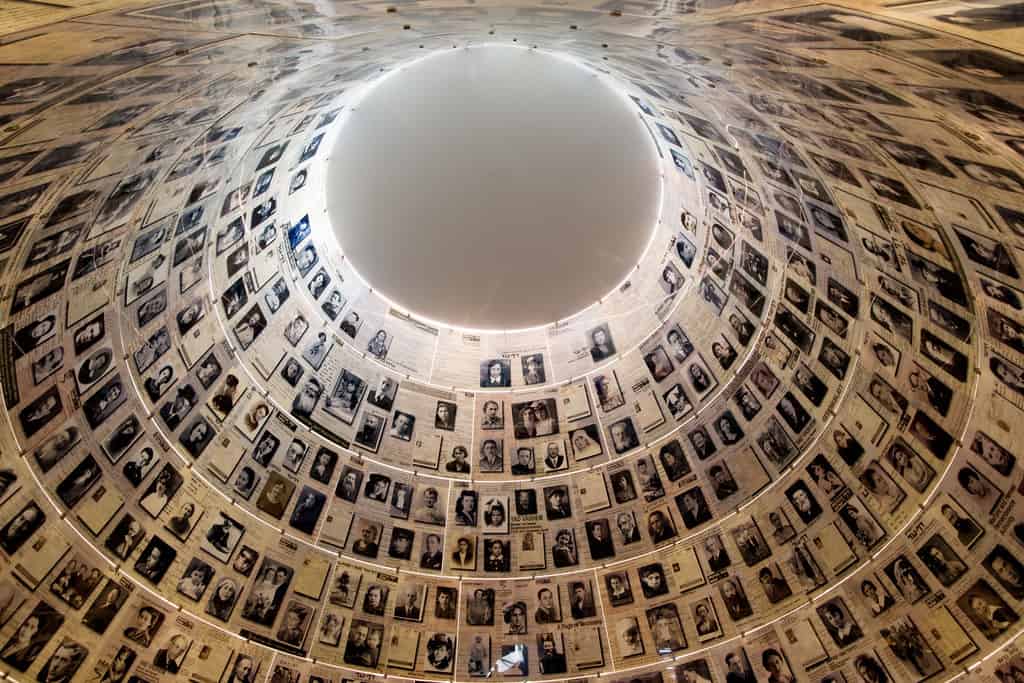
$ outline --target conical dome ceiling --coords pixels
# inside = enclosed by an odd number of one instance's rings
[[[40,3],[10,0],[0,47],[0,386],[8,420],[0,429],[0,670],[16,681],[340,683],[359,680],[471,681],[608,680],[618,683],[745,683],[1024,680],[1024,520],[1018,452],[1024,436],[1024,108],[1021,3],[937,1],[808,6],[790,2],[449,3],[295,3],[272,0]]]

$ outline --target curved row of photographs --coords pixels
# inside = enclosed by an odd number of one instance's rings
[[[0,665],[17,677],[153,681],[186,673],[197,680],[343,680],[370,671],[415,678],[567,678],[614,671],[645,682],[666,674],[678,681],[946,679],[1016,636],[1024,587],[1024,526],[1016,517],[1015,417],[1024,404],[1017,244],[1023,224],[1013,206],[1020,184],[1012,60],[968,43],[939,50],[931,32],[846,11],[820,10],[729,20],[669,51],[614,31],[613,17],[593,15],[595,32],[559,49],[592,60],[599,30],[615,34],[615,77],[635,85],[635,104],[663,153],[675,220],[639,269],[635,285],[575,320],[510,341],[432,328],[374,303],[327,238],[314,190],[350,87],[415,51],[408,44],[341,60],[326,48],[256,36],[200,49],[204,35],[161,39],[152,27],[123,28],[125,48],[81,59],[58,78],[24,66],[0,90],[14,117],[42,111],[43,121],[2,144],[19,148],[2,204],[9,300],[3,392],[12,422],[1,474]],[[984,666],[1001,678],[1022,667],[1013,645]],[[84,111],[99,110],[76,143],[49,142],[49,131],[80,129]],[[174,4],[140,19],[166,29]],[[274,55],[247,79],[236,71],[259,55]],[[691,80],[667,86],[666,70],[683,67]],[[849,72],[874,62],[871,82]],[[201,65],[209,81],[198,88],[190,72]]]

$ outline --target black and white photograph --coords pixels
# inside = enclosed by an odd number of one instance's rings
[[[153,479],[139,500],[139,506],[155,519],[161,514],[183,483],[183,476],[168,462]]]
[[[575,530],[571,528],[564,528],[557,530],[554,534],[555,542],[551,549],[552,562],[556,568],[561,568],[577,566],[579,563],[579,550],[576,541],[576,537]]]
[[[412,414],[396,410],[392,416],[391,421],[391,426],[389,432],[389,436],[404,441],[411,441],[415,425],[416,417]]]
[[[159,585],[168,570],[176,558],[176,551],[167,543],[158,537],[154,535],[145,547],[134,565],[134,571],[154,585]]]
[[[352,619],[349,629],[343,657],[344,662],[350,665],[372,669],[376,667],[381,653],[381,646],[384,639],[384,625],[360,619]]]
[[[687,647],[687,643],[678,611],[675,603],[668,603],[657,607],[651,608],[646,611],[647,622],[654,644],[655,649],[659,652],[673,652]]]
[[[590,356],[595,363],[603,361],[613,356],[617,353],[610,329],[609,324],[605,323],[594,328],[587,332],[586,339]]]
[[[514,431],[516,439],[525,439],[550,435],[559,433],[558,411],[554,399],[542,399],[533,401],[512,404],[511,409]]]
[[[108,579],[96,598],[82,617],[82,623],[91,630],[102,635],[121,609],[129,596],[129,592],[125,587],[120,585],[112,579]]]
[[[593,424],[588,424],[572,430],[569,433],[569,441],[572,447],[573,456],[576,461],[582,461],[604,454],[604,449],[602,443],[602,439],[597,425]]]
[[[269,626],[273,624],[290,586],[294,572],[291,567],[265,557],[255,574],[255,579],[245,599],[241,612],[243,618],[264,626]]]
[[[214,574],[214,570],[212,566],[199,558],[192,558],[176,586],[177,592],[193,601],[199,601],[205,593]]]
[[[687,529],[693,529],[711,520],[713,516],[702,489],[698,486],[686,490],[676,496],[675,501],[684,524]]]
[[[863,632],[852,616],[845,602],[840,598],[833,598],[818,606],[816,610],[826,630],[836,645],[841,648],[851,645],[863,637]]]
[[[742,557],[747,566],[754,566],[764,559],[771,556],[772,551],[755,521],[751,521],[740,525],[731,531],[732,538]]]
[[[608,426],[608,437],[615,454],[620,455],[626,453],[640,446],[640,440],[632,418],[625,418],[615,422]]]
[[[494,438],[485,438],[480,445],[478,468],[480,472],[489,473],[495,473],[504,471],[504,463],[503,440]]]
[[[521,361],[523,378],[524,383],[528,386],[546,383],[547,379],[544,357],[542,353],[522,355]]]
[[[372,412],[366,410],[361,417],[354,439],[355,443],[364,448],[372,452],[376,453],[379,447],[384,431],[384,428],[387,418]]]
[[[55,492],[62,503],[69,508],[74,508],[101,478],[102,472],[98,462],[90,455],[84,458],[56,487]]]
[[[948,588],[954,584],[968,571],[968,567],[948,542],[939,534],[934,534],[918,549],[916,554],[922,563],[943,586]]]
[[[34,663],[39,655],[63,624],[66,618],[46,602],[40,600],[26,616],[0,651],[0,660],[12,668],[23,673]],[[77,664],[67,675],[68,680],[77,668]],[[77,657],[78,665],[84,657],[84,653]]]

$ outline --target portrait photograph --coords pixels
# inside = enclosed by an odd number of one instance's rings
[[[385,361],[393,339],[385,329],[378,329],[371,338],[366,347],[366,352],[375,359],[381,362]]]
[[[419,563],[420,569],[433,570],[441,570],[444,559],[444,541],[442,536],[438,534],[430,533],[423,536]]]
[[[349,465],[344,465],[335,491],[335,495],[345,501],[351,503],[355,503],[359,495],[362,485],[364,474],[361,470],[354,468]],[[303,449],[305,450],[305,446],[303,443]]]
[[[609,521],[606,519],[598,519],[586,521],[585,528],[590,555],[592,560],[599,560],[614,557],[616,553],[614,549]]]
[[[159,585],[168,570],[176,558],[176,550],[157,536],[153,536],[143,550],[139,558],[134,565],[135,571],[154,585]]]
[[[265,557],[259,569],[255,574],[255,580],[244,603],[241,613],[243,618],[263,626],[271,626],[274,622],[286,596],[292,580],[294,571],[291,567]]]
[[[684,372],[687,382],[695,397],[701,399],[710,394],[718,385],[718,379],[698,352],[697,352],[687,365]]]
[[[32,362],[32,376],[34,384],[38,386],[46,379],[63,368],[64,360],[64,348],[58,346],[45,353]],[[80,382],[80,391],[87,387],[94,381],[93,376],[87,373],[81,376],[76,372],[76,377]],[[101,356],[98,360],[99,366],[105,363],[104,359],[110,352],[108,349],[105,353],[101,351]],[[83,385],[80,380],[92,380]],[[109,361],[105,362],[109,367]]]
[[[280,519],[283,515],[286,507],[290,501],[295,489],[295,484],[277,472],[270,472],[266,482],[256,502],[256,507],[276,519]]]
[[[499,473],[504,471],[504,463],[503,440],[495,438],[485,438],[480,445],[479,462],[479,471],[486,473]]]
[[[89,397],[83,401],[82,408],[88,423],[95,429],[104,422],[127,400],[127,391],[119,374],[107,382]]]
[[[57,577],[50,585],[50,592],[73,609],[79,609],[87,602],[103,577],[102,572],[83,558],[77,554],[66,563]]]
[[[572,447],[573,456],[578,462],[601,455],[605,452],[602,444],[602,440],[597,424],[588,424],[575,429],[569,432],[569,442]]]
[[[396,593],[396,600],[394,606],[394,617],[401,620],[418,622],[423,620],[427,586],[421,582],[407,581],[398,586]]]
[[[656,650],[660,652],[675,651],[687,647],[687,643],[676,605],[671,602],[658,607],[650,608],[645,612],[648,625]]]
[[[670,589],[668,580],[663,566],[659,563],[653,563],[642,566],[637,569],[637,573],[639,577],[639,583],[644,599],[650,599],[655,598],[669,593]]]
[[[638,619],[632,616],[626,616],[621,618],[615,623],[614,630],[617,640],[616,644],[621,658],[627,659],[645,654],[645,647]]]
[[[526,354],[521,357],[521,367],[524,384],[528,386],[542,384],[547,382],[544,356],[539,352],[534,354]]]
[[[268,430],[262,434],[254,447],[249,454],[252,459],[257,463],[265,467],[271,463],[280,446],[280,439]]]
[[[435,414],[434,425],[435,429],[447,431],[454,431],[455,429],[457,410],[457,405],[450,401],[438,401],[435,408]]]
[[[716,433],[723,445],[730,446],[735,444],[742,440],[745,435],[738,422],[730,410],[726,410],[714,419],[713,426]]]
[[[579,565],[579,550],[576,541],[576,536],[574,528],[563,528],[556,531],[554,535],[555,543],[551,549],[552,561],[555,567],[559,568],[575,566]]]
[[[225,563],[237,547],[245,534],[246,528],[242,523],[228,516],[221,511],[217,515],[212,523],[207,528],[200,547],[221,561]]]
[[[986,556],[982,564],[996,582],[1014,599],[1020,599],[1020,596],[1024,596],[1024,566],[1007,547],[998,543],[993,550]]]
[[[878,632],[886,642],[891,653],[911,671],[920,678],[928,678],[944,670],[944,665],[939,657],[910,617],[906,616],[896,619]]]
[[[532,401],[512,404],[511,406],[515,435],[517,439],[526,439],[535,437],[546,436],[559,433],[558,413],[555,399],[540,399]]]
[[[483,534],[507,534],[509,530],[509,497],[500,495],[487,495],[482,500],[482,512],[481,519],[483,523]]]
[[[334,611],[327,611],[324,614],[317,630],[317,642],[329,646],[338,646],[341,638],[341,634],[346,622],[346,620],[342,613]]]
[[[703,643],[718,638],[724,633],[717,614],[713,600],[709,598],[704,598],[688,605],[695,625],[699,641]]]
[[[107,579],[104,586],[99,592],[96,598],[82,617],[82,623],[88,628],[101,636],[119,612],[129,596],[129,591],[112,579]]]
[[[670,540],[676,537],[677,533],[667,508],[663,508],[652,511],[648,514],[646,519],[647,523],[646,530],[648,535],[653,543],[662,543]]]
[[[935,470],[901,438],[897,438],[885,453],[885,460],[892,468],[910,487],[919,492],[923,492],[935,476]]]
[[[455,659],[455,634],[443,633],[434,633],[426,642],[426,659],[428,670],[440,673],[450,673],[454,667]]]
[[[884,569],[885,574],[901,595],[907,602],[914,604],[932,592],[931,588],[914,565],[906,555],[900,555],[886,565]]]
[[[491,670],[491,639],[489,635],[478,634],[472,637],[467,657],[466,672],[470,677],[485,677]]]
[[[57,485],[55,492],[62,503],[69,508],[74,508],[78,503],[101,478],[102,470],[93,456],[88,455]]]
[[[610,603],[613,607],[617,607],[633,603],[634,599],[632,587],[630,582],[629,573],[624,571],[607,573],[604,577],[605,589]]]
[[[843,598],[833,598],[815,608],[826,630],[833,640],[837,647],[843,648],[853,644],[862,638],[864,634],[850,612]]]
[[[499,430],[504,429],[504,402],[488,399],[484,401],[482,408],[479,425],[482,430]]]
[[[391,517],[401,519],[408,519],[414,497],[415,489],[411,484],[395,481],[392,487],[388,512]]]
[[[772,551],[755,521],[751,520],[731,530],[733,540],[747,566],[754,566],[771,555]]]
[[[846,504],[839,509],[839,518],[842,523],[841,530],[845,529],[857,544],[865,549],[870,550],[884,538],[886,534],[884,530],[875,519],[865,504],[855,496],[850,498]]]
[[[309,448],[305,441],[293,438],[284,452],[283,458],[281,464],[286,470],[294,474],[297,474],[303,463],[308,452]],[[275,441],[279,441],[277,437],[273,437]],[[339,488],[341,484],[341,480],[339,480]],[[348,502],[354,502],[354,499]],[[275,453],[277,447],[275,445]],[[257,448],[260,448],[258,443]],[[359,490],[357,485],[356,490]]]
[[[612,423],[608,428],[608,434],[611,445],[616,454],[623,454],[640,446],[640,442],[638,434],[632,418],[627,417]]]
[[[71,259],[66,259],[31,277],[18,283],[14,291],[10,310],[10,314],[13,315],[47,298],[60,290],[64,285]],[[144,327],[144,323],[139,326]]]
[[[266,328],[268,324],[266,318],[257,303],[239,318],[233,329],[236,340],[243,350],[247,350]]]
[[[492,359],[480,362],[480,388],[506,388],[511,386],[511,362],[506,359]]]
[[[610,412],[624,405],[625,401],[623,394],[614,370],[606,373],[598,373],[593,376],[592,381],[598,404],[603,412]]]
[[[177,592],[194,601],[199,601],[205,593],[214,574],[213,567],[199,558],[193,558],[186,567],[182,576],[178,582],[176,588]]]
[[[360,619],[352,619],[348,634],[343,657],[345,663],[355,666],[367,668],[376,668],[381,652],[381,645],[384,639],[384,625]]]
[[[340,325],[340,330],[351,340],[355,340],[362,326],[362,320],[360,314],[354,310],[350,310],[344,317]]]
[[[351,609],[355,606],[356,597],[360,588],[363,576],[360,570],[339,564],[335,570],[334,576],[331,582],[328,597],[329,602],[334,605]]]
[[[387,418],[372,412],[364,411],[354,438],[354,442],[358,445],[367,450],[374,453],[378,451]]]
[[[662,396],[663,401],[671,416],[677,421],[681,420],[693,411],[693,404],[687,396],[682,384],[678,382],[669,388]]]
[[[41,599],[24,619],[0,651],[0,660],[12,668],[23,673],[35,662],[40,653],[46,646],[65,621],[65,617],[57,610]]]
[[[268,401],[254,392],[250,392],[240,413],[235,420],[235,426],[249,442],[255,442],[257,436],[267,423],[273,411]]]
[[[697,486],[686,490],[675,497],[676,503],[682,517],[684,525],[688,529],[693,529],[711,520],[713,515],[701,488]]]
[[[785,494],[801,521],[805,524],[809,524],[819,517],[822,513],[821,507],[807,485],[803,480],[799,480],[785,490]]]
[[[309,324],[303,315],[296,315],[286,326],[284,332],[284,337],[293,347],[297,346],[308,329]]]
[[[275,634],[277,640],[295,648],[303,649],[309,628],[314,618],[316,610],[296,600],[290,600],[285,608],[281,622]]]
[[[42,346],[48,341],[55,338],[58,324],[56,316],[51,314],[42,317],[16,330],[13,336],[13,350],[15,358],[20,358]]]
[[[624,504],[630,501],[634,500],[638,497],[636,487],[633,480],[632,472],[628,470],[619,470],[608,474],[616,504]]]
[[[165,525],[165,529],[169,531],[177,538],[182,541],[187,541],[196,525],[201,521],[205,513],[205,508],[199,505],[192,499],[187,499],[180,504],[176,503],[177,512],[170,517]]]
[[[410,560],[412,556],[412,552],[415,536],[415,531],[395,526],[392,529],[387,551],[389,557],[400,560]]]
[[[350,536],[353,540],[350,548],[352,552],[363,557],[376,558],[379,551],[379,544],[383,531],[383,525],[368,519],[356,517],[352,523],[352,530]]]
[[[309,344],[302,350],[302,358],[315,370],[319,370],[327,356],[333,347],[333,342],[329,341],[327,334],[321,330],[311,339]]]
[[[391,488],[392,481],[390,477],[386,475],[378,473],[370,473],[367,479],[363,495],[369,500],[381,503],[386,503],[388,499],[388,494]]]
[[[605,323],[593,328],[587,332],[587,341],[589,345],[589,353],[592,361],[597,362],[603,361],[613,356],[617,353],[612,337],[609,324]]]
[[[182,476],[171,464],[166,463],[144,492],[139,500],[139,506],[156,520],[184,482]]]
[[[968,566],[945,538],[940,534],[934,534],[915,552],[922,563],[943,586],[948,588],[958,581],[968,570]]]
[[[644,361],[649,371],[656,382],[660,382],[670,375],[675,369],[673,363],[663,346],[659,346],[644,355]]]
[[[534,449],[530,447],[520,446],[515,449],[512,455],[511,473],[514,475],[533,475],[536,471],[536,459]]]
[[[396,410],[392,417],[392,423],[389,432],[389,436],[404,441],[411,441],[416,419],[415,415],[401,411]]]
[[[309,471],[309,475],[313,480],[325,485],[329,484],[338,461],[338,454],[330,449],[320,446],[313,457]]]

